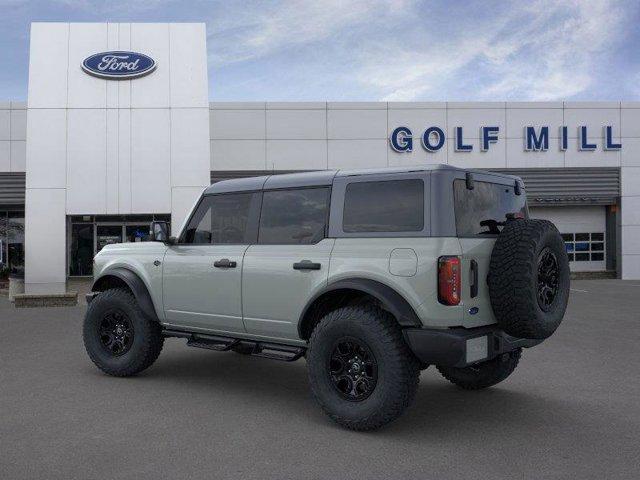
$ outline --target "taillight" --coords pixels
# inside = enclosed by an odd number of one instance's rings
[[[438,298],[439,302],[445,305],[458,305],[460,301],[461,282],[460,267],[461,263],[459,257],[455,256],[441,256],[438,260]]]

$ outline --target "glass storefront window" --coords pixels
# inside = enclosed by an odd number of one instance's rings
[[[122,243],[122,226],[120,225],[113,226],[109,225],[97,225],[96,232],[97,243],[96,244],[96,253],[100,251],[106,245],[118,243]]]
[[[24,224],[25,226],[24,212],[8,212],[7,229],[8,232],[7,236],[9,266],[11,273],[24,274]]]
[[[20,211],[0,211],[0,278],[5,278],[10,274],[24,274],[24,212]]]
[[[107,245],[124,242],[140,242],[149,241],[150,222],[154,220],[169,220],[171,215],[161,214],[152,215],[124,215],[120,216],[92,215],[81,215],[69,217],[70,229],[70,241],[68,253],[69,270],[69,276],[89,276],[93,274],[93,256]]]
[[[149,224],[145,225],[130,225],[126,226],[126,233],[125,242],[139,242],[148,241],[149,239],[150,225]]]
[[[7,231],[7,217],[6,212],[0,211],[0,280],[4,279],[9,275],[8,256]]]
[[[72,224],[72,229],[70,255],[70,275],[75,276],[87,276],[92,274],[94,242],[94,224]]]

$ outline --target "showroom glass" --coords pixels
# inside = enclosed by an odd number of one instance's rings
[[[205,196],[201,202],[190,220],[184,235],[182,243],[193,244],[237,244],[248,243],[248,219],[250,214],[252,201],[255,194],[251,193],[242,193],[240,194],[225,194]]]
[[[290,189],[264,192],[260,222],[258,242],[262,244],[314,244],[324,238],[327,226],[330,192],[330,188],[305,188],[303,189]]]
[[[17,274],[24,273],[24,211],[0,211],[0,278],[9,274]]]
[[[7,217],[6,212],[0,211],[0,279],[4,278],[9,273],[8,268],[8,260],[7,237]]]
[[[140,225],[129,225],[124,228],[126,233],[125,238],[125,242],[138,242],[149,241],[150,235],[150,224],[144,224]]]
[[[93,261],[93,256],[107,244],[118,242],[132,242],[149,241],[149,234],[150,224],[153,220],[170,222],[170,214],[153,214],[149,215],[138,214],[134,215],[78,215],[70,216],[71,226],[71,236],[68,250],[69,276],[87,276],[92,275]]]
[[[343,222],[343,230],[348,233],[363,232],[409,232],[422,231],[424,227],[424,182],[419,179],[366,182],[356,182],[348,184],[345,194]]]
[[[75,276],[85,276],[92,275],[92,265],[94,245],[94,224],[72,224],[72,229],[70,253],[70,275]]]
[[[524,194],[516,195],[513,186],[476,181],[472,183],[475,187],[471,190],[466,187],[466,181],[458,178],[454,183],[454,195],[456,226],[457,235],[461,237],[467,237],[491,235],[499,234],[508,214],[516,214],[528,219],[528,213],[526,205],[526,198]]]
[[[122,226],[118,225],[97,225],[96,232],[96,253],[106,246],[111,244],[122,243],[123,239],[122,234]]]

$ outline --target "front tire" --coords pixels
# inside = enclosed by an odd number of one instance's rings
[[[411,403],[417,390],[419,379],[420,365],[404,342],[400,328],[390,314],[372,305],[362,304],[337,309],[324,316],[313,330],[307,355],[309,378],[313,396],[327,415],[339,424],[349,429],[363,431],[377,429],[399,417]]]
[[[153,364],[162,350],[164,341],[159,324],[146,316],[139,307],[135,298],[128,290],[117,288],[104,291],[95,297],[88,307],[85,317],[83,329],[83,336],[85,348],[92,362],[107,375],[122,377],[134,375],[144,370]]]
[[[462,368],[438,366],[437,368],[444,378],[461,388],[467,390],[475,390],[487,388],[497,384],[504,380],[514,371],[520,360],[522,349],[518,349],[503,354],[491,360],[477,364]]]

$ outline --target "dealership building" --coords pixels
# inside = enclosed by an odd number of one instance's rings
[[[524,178],[531,216],[552,220],[563,233],[573,272],[601,272],[627,279],[640,279],[640,102],[215,102],[210,104],[205,24],[163,23],[35,23],[31,25],[28,101],[0,101],[0,263],[12,273],[25,273],[26,293],[44,294],[65,292],[67,278],[92,275],[92,256],[108,243],[147,240],[150,220],[167,219],[177,231],[203,188],[222,179],[294,171],[436,164],[509,172]]]

